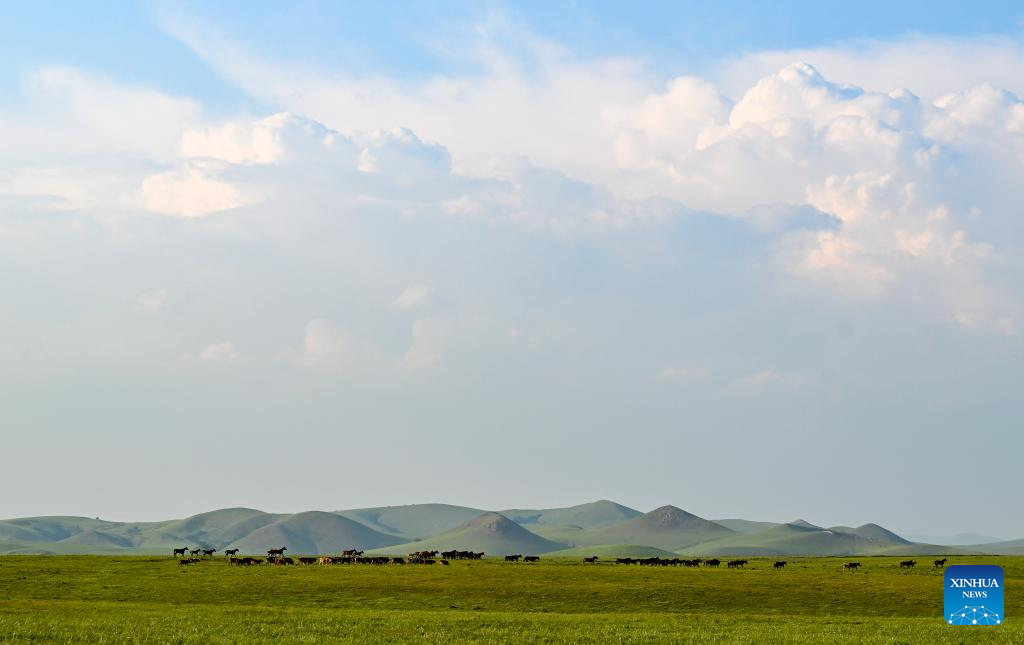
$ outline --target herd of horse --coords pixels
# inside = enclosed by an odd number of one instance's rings
[[[352,549],[341,550],[341,556],[323,556],[317,557],[305,556],[293,558],[284,556],[287,547],[267,549],[266,558],[238,557],[239,549],[224,549],[224,554],[230,565],[247,566],[266,564],[277,565],[294,565],[369,564],[373,565],[394,564],[435,564],[448,565],[450,560],[481,560],[486,553],[460,550],[440,551],[436,550],[411,552],[407,557],[381,556],[364,556],[362,550]],[[723,562],[716,558],[706,560],[699,558],[690,559],[653,557],[647,558],[636,558],[624,557],[615,559],[615,564],[647,566],[719,567]],[[195,564],[203,558],[213,557],[218,550],[212,549],[182,547],[173,549],[173,557],[182,556],[178,563],[183,566]],[[504,555],[504,562],[536,563],[540,561],[540,556],[524,556],[520,554]],[[727,568],[732,569],[742,568],[749,563],[747,559],[727,560]],[[851,561],[843,564],[844,570],[854,572],[862,566],[861,562]],[[912,559],[899,562],[900,568],[914,568],[917,562]],[[787,566],[788,561],[774,561],[772,569],[781,570]],[[948,558],[934,560],[933,568],[944,567]],[[583,557],[583,563],[597,563],[599,556]]]

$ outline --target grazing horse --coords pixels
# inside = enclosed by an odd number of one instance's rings
[[[197,562],[197,560],[192,558],[187,558],[189,559],[179,559],[179,566],[187,566]]]
[[[540,557],[538,556],[525,556],[523,559],[524,562],[538,562],[540,561]]]
[[[844,568],[853,572],[861,566],[861,562],[848,562],[843,564]]]
[[[505,556],[505,562],[517,562],[523,557],[520,555],[509,555]]]
[[[173,548],[173,557],[183,556],[189,551],[189,547],[184,547],[180,548]]]
[[[584,557],[583,560],[586,563],[594,563],[598,560],[598,556],[592,556],[590,557]]]
[[[742,568],[746,563],[747,565],[747,560],[732,560],[727,563],[728,568]]]
[[[906,561],[901,561],[900,564],[900,568],[912,568],[916,565],[916,561],[910,560]]]
[[[773,569],[782,569],[787,565],[787,561],[776,561],[773,565]]]
[[[944,558],[940,560],[935,560],[934,563],[933,568],[939,568],[944,566],[947,561],[948,558]]]
[[[205,557],[212,557],[213,555],[217,550],[218,549],[202,549],[202,555]]]
[[[704,562],[704,566],[707,567],[717,567],[720,565],[721,561],[718,559],[712,559]]]
[[[224,555],[227,556],[233,556],[238,554],[239,550],[240,549],[236,548],[234,549],[225,549],[224,551]]]
[[[283,556],[283,552],[288,549],[285,547],[274,549],[267,549],[267,556],[270,557],[279,556]]]

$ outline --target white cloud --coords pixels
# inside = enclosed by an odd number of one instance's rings
[[[143,180],[140,190],[141,199],[145,208],[156,213],[189,217],[197,217],[241,206],[244,202],[240,191],[230,184],[204,175],[205,169],[193,166],[187,166],[178,170],[151,175]]]
[[[149,314],[153,314],[157,313],[163,308],[166,303],[168,295],[167,289],[161,289],[151,292],[147,292],[139,295],[136,301],[136,310]]]
[[[211,344],[199,353],[199,358],[204,361],[219,362],[233,361],[239,356],[234,346],[233,342],[229,341],[224,341]]]
[[[767,389],[798,384],[800,380],[797,377],[786,375],[774,369],[766,369],[747,374],[734,380],[731,386],[732,390],[740,392],[753,392],[762,391]]]
[[[367,342],[359,339],[348,329],[327,319],[312,319],[304,327],[302,345],[297,349],[291,349],[285,353],[286,360],[294,366],[307,369],[357,371],[379,366],[379,360],[374,356],[375,352],[368,346]]]
[[[418,308],[426,304],[430,297],[432,292],[429,286],[412,286],[405,289],[392,301],[392,307],[400,311],[410,311]]]

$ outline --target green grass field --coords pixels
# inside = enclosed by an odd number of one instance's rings
[[[859,558],[865,568],[854,574],[843,572],[841,558],[791,558],[785,571],[772,571],[769,559],[753,559],[745,570],[629,566],[548,559],[538,564],[506,564],[498,561],[452,562],[451,566],[369,565],[230,567],[221,559],[181,568],[171,557],[52,556],[0,556],[0,643],[126,643],[373,642],[596,643],[622,642],[763,643],[1017,643],[1024,642],[1024,557],[966,557],[951,559],[950,564],[986,563],[1002,565],[1006,575],[1006,623],[997,627],[952,627],[942,623],[942,575],[928,563],[912,571],[899,570],[897,558]]]

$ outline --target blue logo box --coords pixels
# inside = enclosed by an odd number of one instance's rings
[[[1005,620],[1004,609],[1004,574],[1001,567],[993,565],[951,565],[945,569],[944,583],[945,587],[944,597],[945,621],[951,625],[999,625]]]

